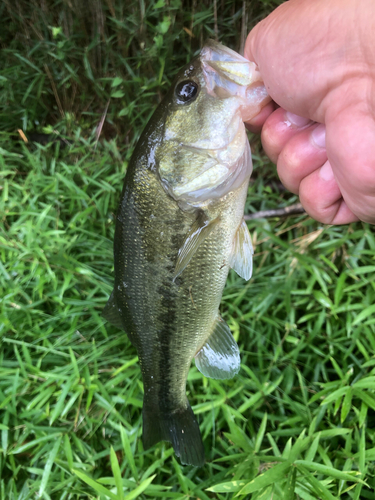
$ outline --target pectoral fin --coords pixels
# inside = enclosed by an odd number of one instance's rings
[[[226,322],[218,315],[212,333],[206,342],[196,355],[195,362],[198,369],[202,374],[208,377],[216,379],[228,379],[234,377],[238,372],[240,368],[240,356],[238,347]]]
[[[184,242],[179,251],[174,274],[174,279],[180,275],[186,267],[196,252],[199,247],[217,225],[219,218],[214,219],[213,221],[209,221],[202,216],[198,216],[198,217],[187,234]]]
[[[252,247],[251,237],[247,226],[244,220],[243,220],[237,231],[233,243],[233,248],[229,263],[230,267],[237,272],[237,274],[246,280],[250,279],[252,275],[253,246]]]

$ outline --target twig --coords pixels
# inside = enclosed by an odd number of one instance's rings
[[[44,63],[44,67],[47,75],[50,81],[55,98],[62,118],[66,117],[65,116],[60,99],[58,94],[56,85],[54,81],[51,73],[46,63],[45,65]]]
[[[300,202],[287,207],[279,209],[275,209],[260,211],[252,214],[248,214],[244,216],[244,220],[251,220],[263,218],[282,217],[292,215],[302,214],[306,213]]]
[[[194,21],[194,16],[197,3],[197,0],[193,0],[192,4],[192,8],[190,24],[190,32],[193,33]],[[192,36],[190,39],[190,48],[192,39],[191,41]]]
[[[239,52],[243,57],[244,53],[244,50],[247,33],[247,28],[246,30],[247,22],[246,2],[247,1],[243,0],[242,13],[241,28],[240,43],[240,47]]]
[[[102,130],[106,117],[108,109],[110,102],[110,98],[107,103],[103,113],[100,121],[96,130],[95,139],[95,144],[94,151],[96,151],[97,146]]]
[[[214,0],[214,26],[215,40],[218,41],[218,31],[217,14],[217,0]]]

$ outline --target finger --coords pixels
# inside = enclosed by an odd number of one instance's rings
[[[251,132],[256,133],[260,133],[263,125],[266,120],[275,109],[276,108],[276,104],[272,101],[266,105],[261,111],[259,114],[254,117],[249,121],[245,123],[247,129]]]
[[[321,124],[314,124],[298,132],[289,139],[278,156],[277,165],[278,174],[283,185],[293,193],[298,194],[302,180],[324,164],[327,160],[327,156],[325,146],[325,126]]]
[[[276,163],[280,153],[288,141],[295,135],[303,129],[311,125],[312,121],[308,119],[288,112],[282,108],[277,108],[266,120],[263,126],[261,136],[263,147],[268,157],[275,163]]]
[[[339,185],[345,201],[350,208],[361,220],[374,224],[375,220],[375,162],[374,155],[375,133],[375,124],[371,103],[363,99],[358,103],[354,103],[333,116],[333,120],[329,115],[327,122],[327,152],[336,178]],[[364,88],[361,96],[371,95]]]
[[[299,192],[300,200],[307,213],[316,220],[326,224],[345,224],[359,220],[357,216],[351,211],[345,202],[342,197],[341,191],[334,176],[332,168],[328,160],[323,166],[315,170],[301,181]]]

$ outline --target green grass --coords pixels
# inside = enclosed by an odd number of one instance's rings
[[[375,424],[375,235],[372,226],[360,223],[339,227],[321,226],[306,216],[252,221],[249,225],[256,247],[253,278],[248,284],[231,272],[223,297],[221,310],[240,346],[243,364],[239,375],[229,382],[206,379],[192,365],[187,385],[188,397],[199,420],[208,462],[203,468],[179,465],[168,442],[143,451],[141,436],[142,381],[136,353],[124,333],[105,323],[100,314],[112,289],[114,216],[125,172],[135,141],[176,71],[198,49],[203,38],[216,34],[212,2],[138,2],[127,8],[121,1],[89,3],[88,14],[72,8],[66,2],[3,3],[0,9],[2,41],[0,115],[0,499],[150,499],[159,498],[296,500],[369,499],[374,498]],[[253,137],[255,172],[246,208],[247,212],[287,206],[297,199],[278,187],[274,169]],[[219,39],[238,50],[242,18],[242,2],[217,2]],[[68,139],[70,146],[25,144],[13,137],[19,127],[23,132],[54,130]],[[263,1],[247,7],[247,31],[255,20],[270,11],[277,3]],[[95,130],[109,100],[108,114],[98,143]],[[193,28],[194,40],[183,27]]]

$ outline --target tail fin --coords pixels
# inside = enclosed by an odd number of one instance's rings
[[[196,466],[203,466],[205,462],[204,448],[198,424],[195,416],[188,402],[187,407],[178,409],[167,414],[166,413],[156,412],[154,408],[148,407],[145,403],[143,409],[143,444],[146,449],[160,441],[165,440],[171,442],[176,455],[179,456],[182,464],[190,464]]]

